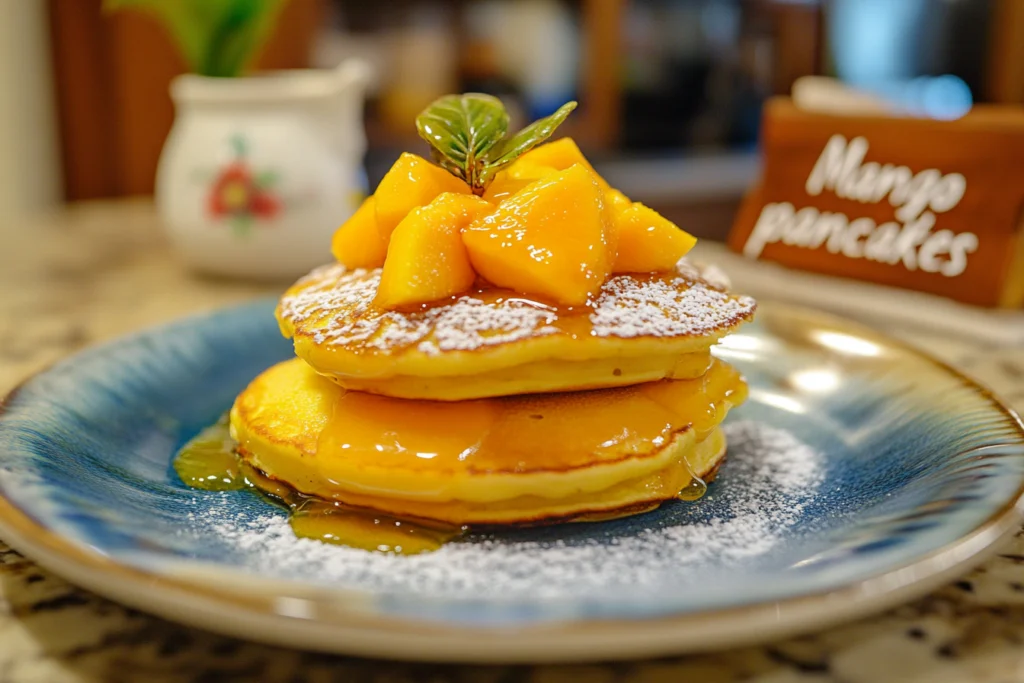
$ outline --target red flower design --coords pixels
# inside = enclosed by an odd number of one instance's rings
[[[280,203],[265,187],[254,178],[249,168],[242,162],[236,161],[224,168],[215,181],[209,194],[208,209],[211,215],[218,218],[225,216],[241,218],[257,217],[262,218],[273,218],[280,209]]]

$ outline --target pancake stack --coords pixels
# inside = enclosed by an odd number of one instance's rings
[[[264,371],[237,399],[231,412],[231,431],[247,464],[302,494],[395,516],[461,525],[515,525],[602,519],[645,511],[673,498],[697,499],[722,464],[726,443],[719,424],[745,397],[746,387],[737,370],[711,356],[712,345],[754,316],[754,301],[728,292],[723,283],[680,260],[695,240],[654,213],[606,186],[569,138],[533,148],[481,188],[415,155],[404,155],[364,205],[336,234],[333,251],[337,262],[317,269],[293,285],[281,298],[276,314],[283,334],[293,340],[296,357]]]

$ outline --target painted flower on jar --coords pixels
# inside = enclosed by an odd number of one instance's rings
[[[232,146],[235,153],[235,159],[221,169],[214,178],[208,194],[208,213],[214,220],[229,220],[237,234],[247,234],[255,221],[272,219],[278,215],[282,208],[281,203],[272,191],[276,181],[276,174],[272,171],[254,172],[247,160],[247,147],[242,137],[236,136],[232,140]]]

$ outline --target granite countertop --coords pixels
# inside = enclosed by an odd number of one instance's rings
[[[477,667],[405,664],[308,654],[242,642],[179,626],[139,613],[75,588],[0,543],[0,682],[159,681],[239,681],[492,682],[621,681],[655,683],[682,681],[841,681],[852,683],[891,680],[928,682],[969,681],[1000,683],[1024,679],[1024,532],[1020,533],[1001,553],[967,576],[925,598],[880,615],[817,634],[753,648],[663,660],[585,666]],[[0,391],[6,391],[27,375],[84,346],[198,310],[207,310],[281,289],[282,284],[248,284],[191,276],[177,263],[162,237],[150,204],[142,202],[86,204],[51,216],[0,227]],[[970,341],[894,326],[889,330],[933,352],[989,386],[1019,410],[1024,408],[1024,348]]]

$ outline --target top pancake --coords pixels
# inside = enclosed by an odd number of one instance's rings
[[[676,272],[651,275],[619,275],[610,277],[590,305],[566,309],[504,289],[478,289],[433,305],[406,312],[384,310],[373,303],[381,270],[351,270],[336,264],[316,269],[287,290],[276,311],[283,334],[293,339],[297,354],[319,372],[349,388],[401,397],[451,400],[532,392],[589,389],[670,378],[697,377],[707,369],[709,346],[754,316],[755,302],[749,297],[732,295],[693,268],[684,266]]]

